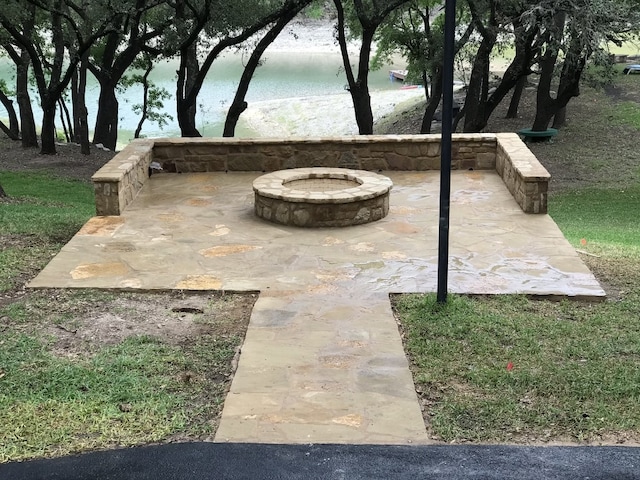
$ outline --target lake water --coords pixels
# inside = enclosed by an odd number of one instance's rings
[[[266,53],[264,65],[257,69],[245,100],[250,104],[258,101],[313,96],[321,96],[344,92],[346,80],[339,53],[308,53],[275,51]],[[243,57],[238,54],[225,56],[215,61],[198,98],[197,126],[204,136],[221,136],[227,109],[234,96],[243,68]],[[172,99],[165,101],[165,111],[175,118],[161,131],[156,124],[146,122],[142,134],[149,137],[160,136],[180,136],[175,113],[175,99],[176,61],[166,61],[160,63],[154,70],[151,76],[156,85],[168,89]],[[139,118],[133,111],[132,106],[141,102],[141,87],[132,88],[118,94],[120,105],[120,119],[119,144],[124,145],[131,139]],[[399,89],[402,83],[390,81],[388,70],[399,66],[388,66],[381,70],[370,73],[370,90]],[[89,125],[94,126],[99,89],[96,80],[90,76],[87,93],[87,104],[90,116]],[[6,59],[0,59],[0,77],[6,80],[9,86],[14,85],[11,67]],[[242,117],[236,132],[237,136],[251,136],[252,132],[243,124]],[[6,113],[0,105],[0,118],[6,117]],[[34,101],[38,98],[34,90],[32,97]],[[40,116],[38,111],[37,122]]]

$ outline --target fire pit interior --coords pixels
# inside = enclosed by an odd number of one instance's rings
[[[385,217],[389,209],[389,193],[392,187],[391,179],[369,171],[335,168],[313,167],[276,171],[257,178],[253,183],[255,198],[255,212],[258,217],[280,224],[304,227],[340,227],[372,222]]]

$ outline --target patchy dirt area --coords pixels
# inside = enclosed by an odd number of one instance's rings
[[[37,324],[29,323],[25,328],[33,327],[33,333],[47,336],[53,352],[60,356],[73,357],[90,355],[105,346],[118,344],[130,337],[143,336],[155,338],[166,344],[176,346],[188,346],[196,343],[197,338],[204,336],[243,338],[257,294],[227,294],[219,292],[186,292],[182,291],[160,292],[116,292],[92,290],[82,291],[46,289],[31,292],[30,298],[21,302],[27,316],[40,319]]]
[[[4,136],[0,136],[0,171],[46,171],[61,177],[90,181],[92,175],[116,154],[111,151],[105,151],[92,146],[90,155],[81,155],[79,146],[71,144],[57,144],[57,155],[41,155],[38,148],[22,148],[20,142],[10,140]]]

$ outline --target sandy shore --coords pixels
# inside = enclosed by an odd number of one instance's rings
[[[240,121],[244,130],[257,137],[322,136],[341,136],[359,134],[352,101],[348,91],[329,95],[250,102],[247,110],[242,114]],[[306,19],[291,23],[266,51],[269,52],[302,52],[335,54],[340,52],[335,36],[334,22],[327,20],[310,20]],[[409,107],[424,98],[424,89],[398,89],[371,91],[371,105],[375,121],[393,112],[398,106]],[[349,49],[353,60],[355,60],[359,46],[358,42],[350,42]],[[492,70],[497,73],[504,70],[504,61],[492,66]],[[405,64],[399,56],[396,61],[400,66]]]
[[[250,102],[248,108],[242,115],[240,120],[246,128],[256,136],[267,137],[354,135],[358,133],[352,101],[348,91],[331,95]],[[302,52],[335,54],[340,52],[335,36],[334,22],[327,20],[304,20],[291,22],[266,52]],[[425,96],[423,89],[411,89],[407,90],[395,89],[370,92],[374,119],[378,119],[392,112],[398,104],[412,100],[417,101]],[[348,47],[353,56],[358,50],[359,46],[358,42],[351,42]]]
[[[243,114],[241,118],[247,127],[259,137],[320,136],[338,136],[359,134],[350,93],[346,92],[332,95],[253,102]],[[393,111],[397,105],[409,101],[418,101],[424,97],[424,91],[420,89],[388,90],[371,92],[371,103],[375,121]]]

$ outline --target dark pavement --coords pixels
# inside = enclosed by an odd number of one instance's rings
[[[102,480],[187,479],[191,480],[210,479],[430,479],[446,480],[450,479],[585,480],[623,480],[640,479],[640,448],[628,447],[531,447],[509,446],[445,446],[289,445],[202,443],[184,443],[97,452],[77,456],[0,465],[0,480],[79,480],[98,479]]]

